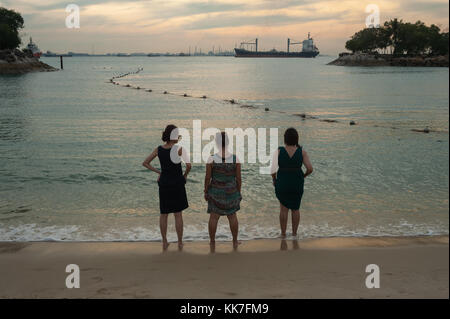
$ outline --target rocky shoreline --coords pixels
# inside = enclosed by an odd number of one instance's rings
[[[28,50],[23,50],[16,49],[12,50],[0,50],[0,75],[5,74],[22,74],[32,72],[43,72],[56,71],[59,70],[49,65],[42,62],[37,58],[33,57],[32,53]]]
[[[415,56],[401,57],[383,54],[364,54],[360,53],[356,54],[346,53],[340,53],[338,58],[327,65],[348,66],[395,66],[418,67],[449,67],[449,56],[435,56],[431,57],[425,56]]]

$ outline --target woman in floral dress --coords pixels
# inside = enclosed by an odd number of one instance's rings
[[[204,190],[205,194],[205,199],[208,203],[208,212],[210,217],[208,226],[211,246],[215,245],[215,237],[217,226],[220,216],[227,216],[229,223],[233,239],[233,247],[237,249],[238,243],[238,221],[236,213],[240,208],[241,194],[241,165],[237,160],[236,156],[228,152],[228,138],[224,131],[216,136],[216,140],[219,149],[218,153],[210,157],[206,166],[205,186]]]

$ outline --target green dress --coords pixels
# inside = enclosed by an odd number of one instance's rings
[[[291,158],[284,147],[279,147],[278,164],[279,168],[276,175],[275,186],[275,190],[276,196],[282,205],[293,210],[299,210],[304,188],[304,175],[302,169],[303,159],[302,152],[302,148],[299,146]]]

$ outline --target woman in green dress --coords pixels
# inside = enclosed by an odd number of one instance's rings
[[[228,139],[224,131],[217,134],[216,141],[219,151],[218,153],[210,157],[206,166],[205,184],[204,187],[205,199],[208,203],[208,212],[210,216],[208,227],[211,247],[211,251],[214,251],[215,237],[217,226],[220,216],[227,216],[229,223],[233,239],[233,247],[237,249],[238,243],[238,221],[236,213],[240,208],[241,194],[241,165],[238,161],[235,155],[228,152]]]
[[[297,237],[297,232],[300,220],[300,214],[299,210],[303,194],[304,184],[304,178],[312,173],[313,169],[307,153],[298,143],[299,135],[295,128],[290,128],[285,131],[284,138],[285,147],[281,147],[275,152],[272,164],[272,171],[273,184],[275,187],[275,193],[280,203],[280,216],[281,238],[286,237],[286,232],[289,210],[292,210],[292,235]],[[307,171],[303,174],[302,167],[304,165]]]

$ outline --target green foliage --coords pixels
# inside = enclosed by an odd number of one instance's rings
[[[377,49],[384,49],[390,44],[390,40],[387,33],[385,29],[381,28],[366,28],[356,33],[352,37],[346,44],[346,48],[354,52],[358,51],[368,53],[375,51]]]
[[[346,48],[353,52],[361,52],[368,53],[392,47],[394,55],[401,55],[405,54],[412,55],[424,54],[433,55],[445,55],[449,53],[448,33],[441,33],[440,28],[434,24],[428,27],[423,22],[419,21],[415,23],[406,23],[401,20],[393,19],[384,23],[384,25],[378,28],[366,28],[354,34],[346,44]]]
[[[9,10],[0,6],[0,50],[5,49],[15,49],[21,44],[21,40],[19,34],[20,29],[22,29],[24,25],[24,21],[21,15],[13,10]]]

